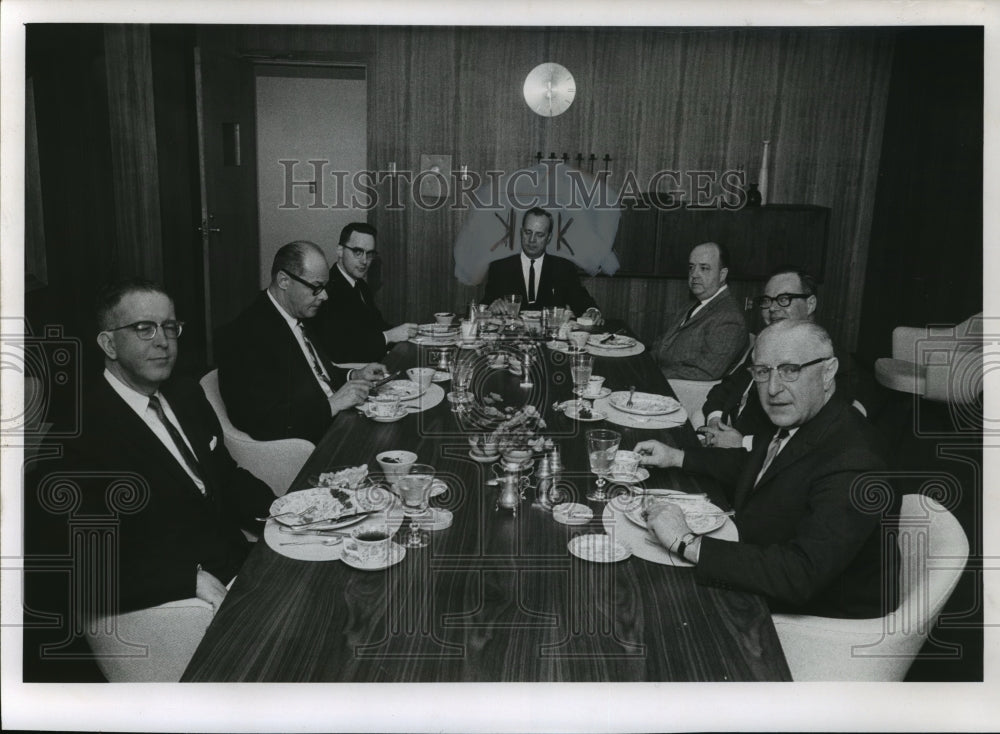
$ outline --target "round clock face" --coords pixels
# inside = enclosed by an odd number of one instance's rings
[[[553,117],[563,113],[573,102],[576,90],[573,76],[565,67],[557,63],[548,62],[536,66],[527,76],[524,83],[523,94],[526,102],[533,111],[542,116]]]

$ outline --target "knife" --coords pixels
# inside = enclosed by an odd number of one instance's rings
[[[402,373],[400,370],[383,378],[371,386],[370,391],[375,391],[380,387],[395,379],[399,378]]]
[[[335,517],[324,518],[308,522],[295,525],[286,525],[286,527],[297,528],[304,528],[323,523],[340,523],[346,520],[351,520],[356,518],[359,520],[378,511],[379,510],[369,510],[366,511]]]

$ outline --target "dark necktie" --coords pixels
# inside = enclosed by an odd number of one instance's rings
[[[317,377],[325,384],[330,385],[330,380],[322,366],[322,362],[318,353],[306,333],[303,321],[298,321],[297,324],[301,332],[303,339],[311,358],[312,367]]]
[[[774,460],[779,450],[781,443],[790,433],[785,429],[781,427],[775,435],[770,443],[763,463],[761,469],[755,482],[755,486],[763,476]]]
[[[197,459],[191,450],[178,429],[167,417],[159,399],[155,394],[149,397],[149,406],[166,429],[170,437],[191,473],[200,481],[205,484]]]
[[[357,292],[362,303],[367,306],[368,304],[368,299],[365,292],[366,288],[366,284],[361,280],[355,280],[355,288]]]
[[[528,279],[528,300],[530,304],[536,301],[535,273],[535,259],[530,260]]]
[[[682,325],[687,323],[691,319],[693,315],[695,310],[697,309],[701,302],[697,302],[688,311],[685,316],[684,320],[682,321]]]

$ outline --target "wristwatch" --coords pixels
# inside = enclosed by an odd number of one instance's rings
[[[678,545],[676,553],[681,557],[684,558],[684,554],[687,546],[695,540],[697,536],[693,533],[689,532],[682,537]]]

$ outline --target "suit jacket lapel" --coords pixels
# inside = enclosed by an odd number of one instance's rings
[[[758,487],[769,481],[776,475],[816,449],[828,427],[837,415],[838,405],[835,398],[831,399],[814,418],[804,425],[788,441],[785,446],[775,458],[757,484]],[[773,432],[768,438],[768,443],[773,437]],[[756,467],[759,472],[760,463]]]

